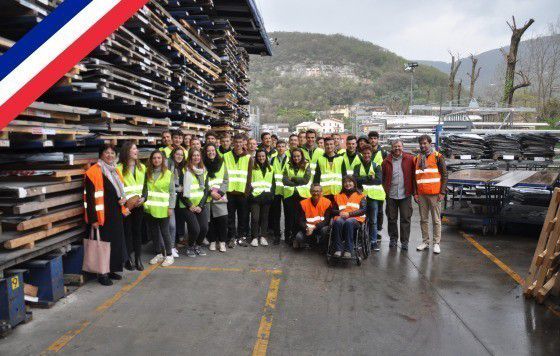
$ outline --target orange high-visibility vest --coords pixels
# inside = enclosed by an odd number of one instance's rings
[[[105,223],[104,200],[104,189],[102,169],[98,164],[94,164],[85,173],[86,177],[90,179],[94,186],[94,191],[95,209],[97,216],[97,221],[101,227]],[[85,220],[88,224],[87,211],[87,207],[86,192],[84,188],[84,198]],[[121,182],[123,182],[123,178],[119,170],[116,170],[120,178]],[[126,209],[123,205],[121,209],[124,215]]]
[[[422,170],[420,167],[420,155],[415,157],[415,167],[417,190],[419,195],[433,195],[441,193],[441,175],[439,172],[437,164],[437,158],[439,157],[439,153],[435,151],[427,157],[426,162],[426,167]]]
[[[351,213],[355,211],[360,209],[360,202],[365,196],[356,192],[354,192],[349,198],[345,193],[340,193],[335,195],[334,199],[338,206],[340,212],[344,212]],[[359,216],[353,217],[357,220],[362,223],[365,221],[365,214]],[[335,220],[339,218],[338,215]]]
[[[312,227],[316,225],[325,219],[325,213],[331,205],[331,203],[329,199],[321,197],[319,201],[316,206],[312,204],[312,199],[310,198],[305,199],[300,202],[302,208],[305,214],[306,220],[306,224],[308,227]]]

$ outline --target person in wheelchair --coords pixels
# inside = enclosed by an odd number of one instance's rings
[[[311,198],[304,199],[300,203],[301,210],[297,215],[299,216],[298,227],[299,231],[295,234],[295,238],[292,247],[297,248],[311,244],[315,244],[319,246],[325,246],[328,240],[329,226],[331,219],[332,211],[331,201],[323,196],[322,192],[322,188],[320,184],[316,183],[311,186]]]
[[[342,257],[347,258],[351,258],[354,251],[354,245],[355,235],[357,231],[365,221],[366,207],[367,205],[365,196],[358,191],[356,181],[353,176],[345,176],[343,179],[343,188],[341,193],[335,195],[334,200],[334,204],[332,212],[334,217],[334,221],[332,225],[332,235],[334,250],[333,256],[338,258]]]

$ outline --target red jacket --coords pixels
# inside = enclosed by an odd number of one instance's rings
[[[405,194],[407,197],[414,194],[415,190],[414,186],[415,178],[415,169],[414,156],[408,153],[403,152],[402,164],[401,162],[404,178]],[[391,153],[389,153],[382,163],[382,176],[383,186],[388,198],[392,182],[392,178],[393,168],[392,161],[393,157]]]

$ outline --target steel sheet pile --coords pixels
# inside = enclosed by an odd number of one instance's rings
[[[469,159],[477,159],[482,157],[484,153],[484,140],[481,136],[474,134],[453,134],[442,137],[442,152],[448,157],[460,158],[457,156],[468,156]]]
[[[555,146],[558,140],[557,138],[548,133],[541,133],[537,134],[531,133],[520,133],[519,136],[519,143],[520,143],[522,152],[525,157],[537,157],[552,158],[554,155],[554,150]]]
[[[487,150],[487,157],[494,158],[492,159],[504,158],[508,156],[513,156],[513,158],[519,159],[521,155],[521,147],[518,140],[516,136],[511,134],[487,134],[484,138]]]
[[[474,134],[451,134],[442,137],[441,142],[442,152],[446,157],[465,160],[472,159],[506,159],[510,160],[517,159],[524,159],[535,160],[539,158],[551,160],[554,156],[554,149],[558,139],[549,133],[521,133],[512,134],[508,133],[493,133],[482,136]]]

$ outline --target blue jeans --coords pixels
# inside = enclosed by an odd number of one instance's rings
[[[377,226],[378,204],[378,200],[373,200],[367,199],[367,211],[366,215],[369,227],[369,231],[370,239],[372,245],[377,244],[377,235],[378,231]]]
[[[354,218],[350,218],[345,220],[340,217],[334,221],[332,228],[332,236],[334,241],[334,245],[335,251],[342,251],[353,252],[354,248],[354,237],[355,229],[360,227],[360,223]],[[347,242],[346,243],[346,248],[343,248],[343,241]]]

